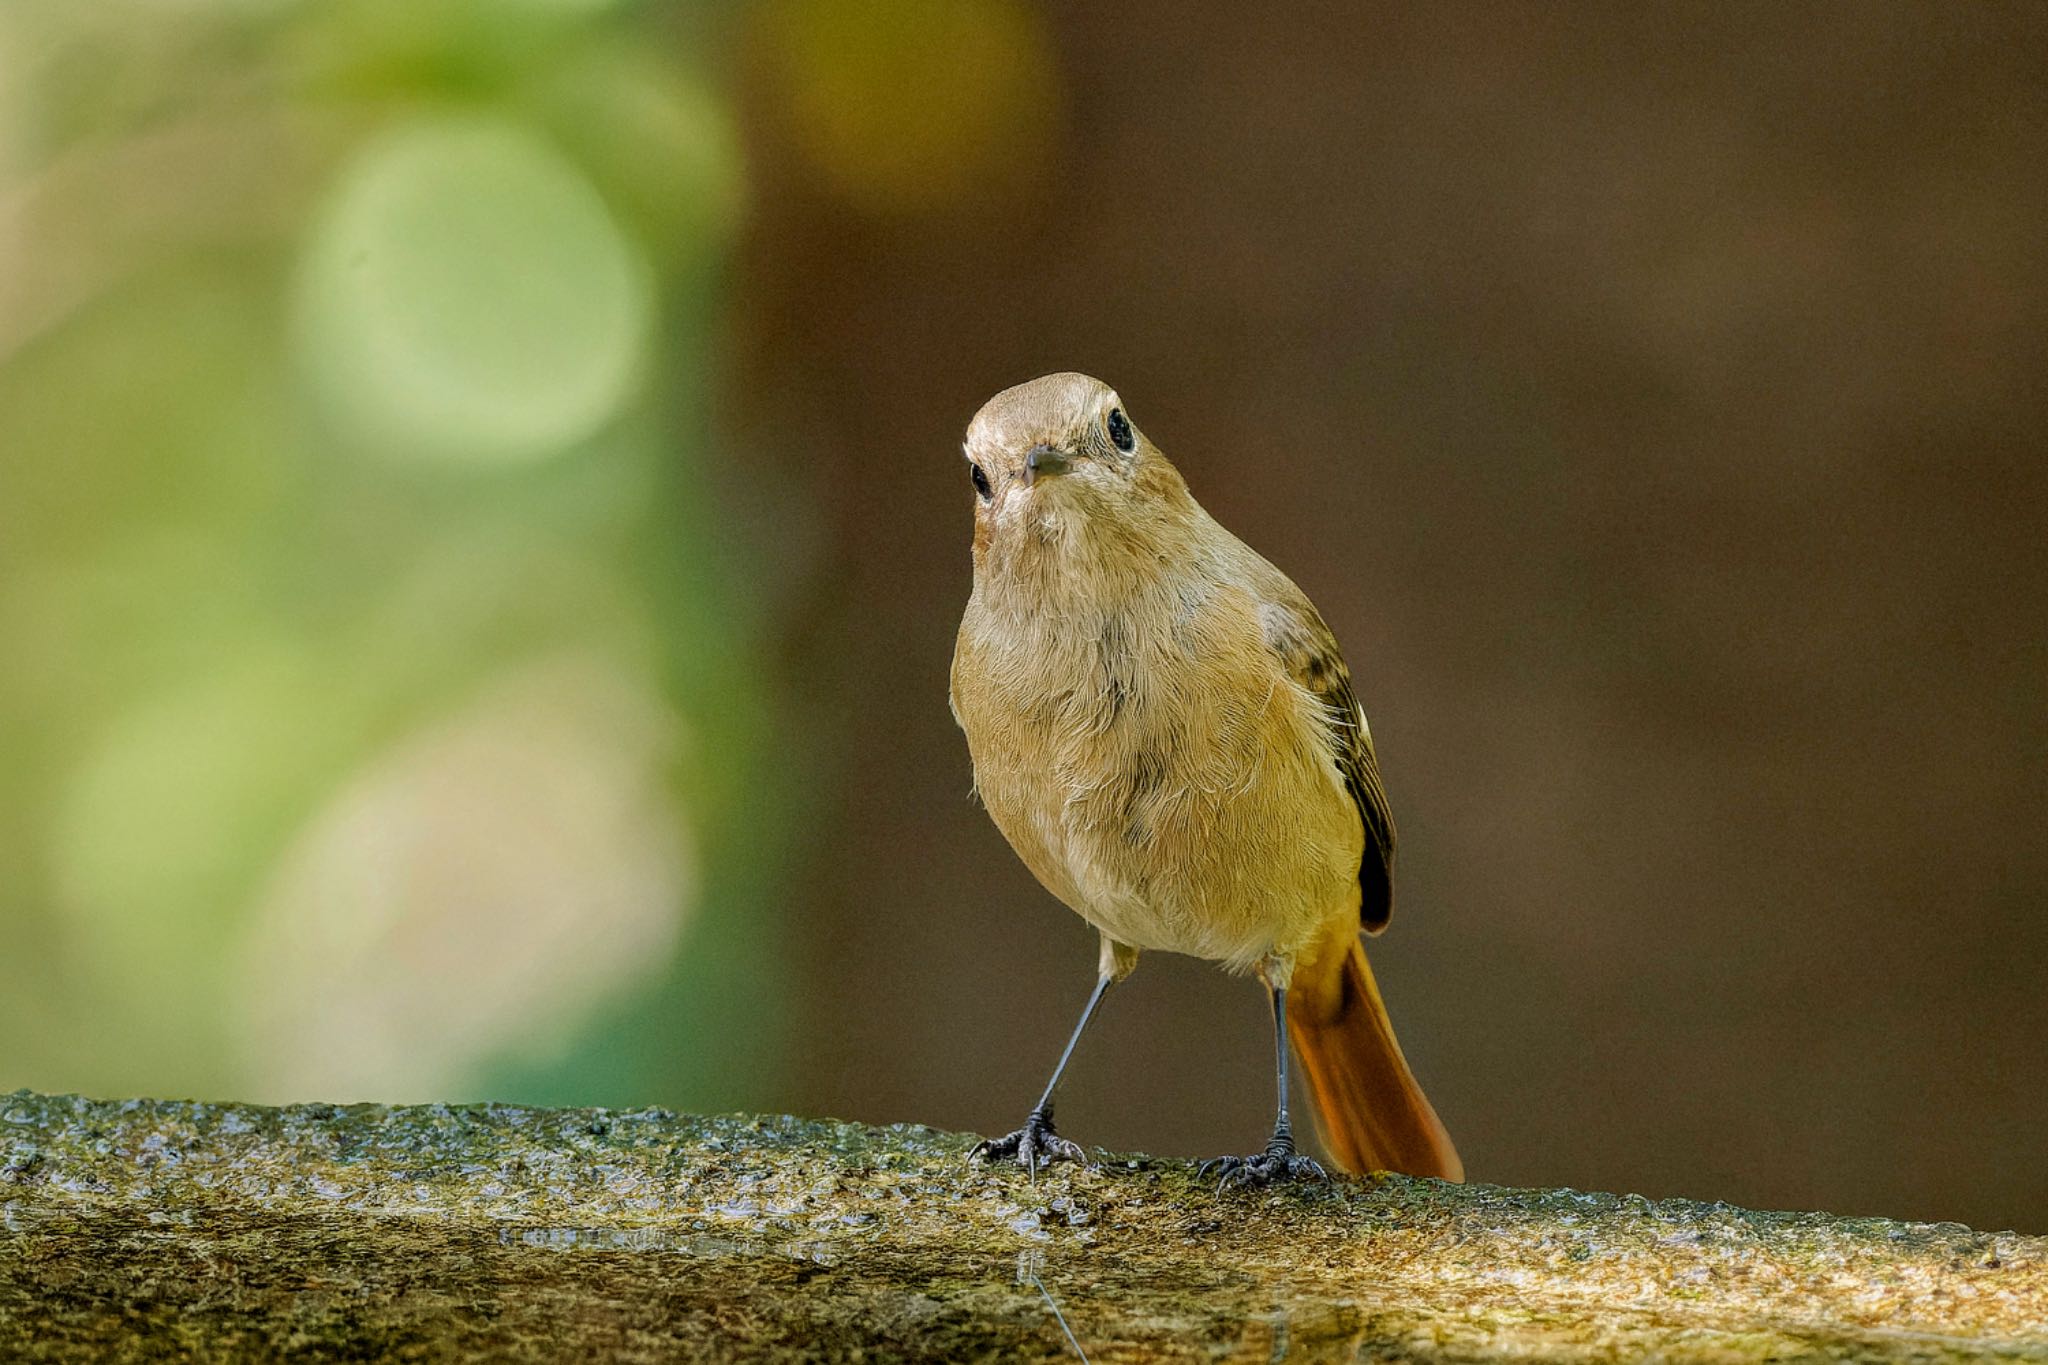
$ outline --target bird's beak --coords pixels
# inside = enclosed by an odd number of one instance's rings
[[[1025,482],[1027,487],[1032,487],[1040,475],[1055,475],[1068,471],[1072,462],[1068,453],[1052,446],[1041,444],[1032,448],[1027,454],[1025,461]]]

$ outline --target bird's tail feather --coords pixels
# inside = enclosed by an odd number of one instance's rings
[[[1405,1061],[1356,933],[1347,933],[1315,958],[1298,965],[1289,992],[1289,1032],[1314,1104],[1321,1136],[1335,1162],[1352,1172],[1383,1170],[1462,1181],[1463,1165],[1447,1133]]]

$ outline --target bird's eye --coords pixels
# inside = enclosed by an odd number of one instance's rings
[[[1118,450],[1126,454],[1132,453],[1135,446],[1134,432],[1128,420],[1120,408],[1111,408],[1105,423],[1112,442]]]
[[[992,495],[990,483],[982,467],[977,463],[971,463],[971,478],[977,492],[983,501],[988,501]]]

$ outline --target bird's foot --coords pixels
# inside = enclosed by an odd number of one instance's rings
[[[1327,1181],[1330,1177],[1321,1163],[1297,1153],[1290,1135],[1276,1135],[1262,1152],[1249,1156],[1225,1156],[1203,1162],[1198,1171],[1203,1177],[1218,1176],[1218,1191],[1234,1188],[1257,1188],[1284,1181],[1306,1180]]]
[[[1050,1113],[1035,1109],[1021,1128],[1003,1137],[983,1140],[970,1152],[970,1159],[980,1159],[991,1163],[1012,1160],[1035,1175],[1038,1167],[1063,1160],[1086,1166],[1088,1162],[1084,1150],[1077,1144],[1056,1134]]]

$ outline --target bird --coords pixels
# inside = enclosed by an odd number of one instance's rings
[[[1264,982],[1273,1018],[1279,1113],[1264,1149],[1203,1164],[1226,1187],[1327,1178],[1326,1168],[1297,1148],[1289,1111],[1290,1050],[1299,1059],[1327,1154],[1347,1172],[1386,1170],[1462,1181],[1462,1160],[1400,1051],[1360,937],[1381,932],[1392,917],[1395,828],[1370,729],[1333,633],[1300,587],[1204,511],[1169,458],[1137,428],[1115,390],[1085,373],[1050,374],[998,392],[972,417],[962,444],[974,497],[972,588],[957,636],[948,697],[973,762],[973,792],[1036,880],[1099,932],[1097,982],[1039,1100],[1017,1131],[977,1144],[975,1158],[1037,1168],[1087,1156],[1053,1124],[1058,1085],[1110,987],[1128,978],[1145,950],[1193,955]]]

